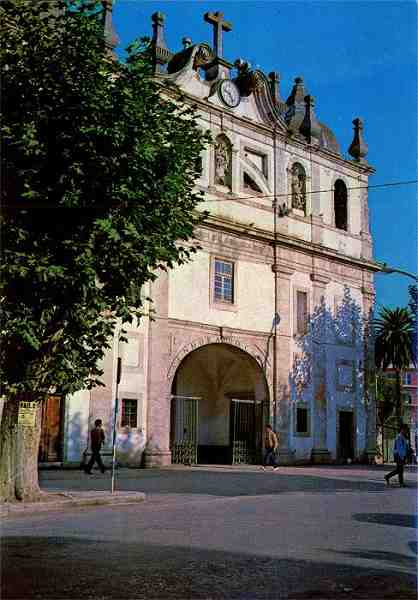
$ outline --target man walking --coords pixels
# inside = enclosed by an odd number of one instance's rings
[[[86,474],[92,474],[92,467],[96,461],[100,469],[103,474],[105,472],[105,468],[101,458],[100,451],[103,444],[105,440],[105,436],[104,432],[102,428],[102,420],[98,419],[95,422],[95,428],[91,430],[90,434],[92,455],[85,469]]]
[[[389,481],[392,476],[398,475],[400,487],[405,487],[403,473],[404,475],[404,466],[407,458],[408,452],[407,426],[403,425],[400,427],[400,431],[395,440],[394,447],[394,459],[396,463],[396,468],[385,476],[386,483],[389,485],[390,483]]]
[[[264,463],[261,470],[265,470],[266,466],[270,465],[273,466],[273,470],[276,471],[278,468],[276,464],[276,453],[278,446],[278,439],[270,424],[267,424],[265,428],[264,443],[265,454],[264,455]]]

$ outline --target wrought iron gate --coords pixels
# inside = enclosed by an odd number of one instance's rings
[[[256,464],[261,462],[263,428],[264,426],[264,403],[252,400],[232,399],[231,404],[231,435],[232,457],[232,464]]]
[[[172,395],[171,408],[171,443],[172,463],[177,464],[197,464],[198,428],[198,402],[201,398]]]

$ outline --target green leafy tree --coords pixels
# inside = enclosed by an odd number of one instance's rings
[[[380,311],[378,318],[374,319],[373,323],[375,335],[375,362],[377,367],[385,371],[390,367],[394,369],[395,373],[395,413],[399,425],[401,424],[403,411],[402,406],[401,374],[404,369],[408,368],[413,360],[413,318],[410,312],[407,308],[399,308],[391,309],[383,307]]]
[[[209,137],[200,128],[195,109],[178,99],[163,98],[158,84],[153,80],[147,45],[137,42],[129,47],[127,60],[122,64],[109,55],[100,11],[67,11],[68,3],[30,2],[23,0],[5,0],[0,6],[2,121],[2,261],[1,272],[2,340],[0,352],[3,411],[1,426],[1,490],[6,500],[33,498],[39,493],[37,463],[40,429],[40,409],[35,429],[16,425],[20,401],[31,400],[40,404],[53,389],[65,394],[99,385],[102,372],[97,365],[107,349],[117,321],[128,322],[144,313],[143,298],[136,292],[144,283],[155,279],[159,272],[189,259],[195,249],[190,241],[202,215],[195,210],[200,198],[193,185],[200,172],[199,157]]]

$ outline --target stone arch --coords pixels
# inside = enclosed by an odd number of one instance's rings
[[[230,190],[232,189],[232,144],[228,137],[223,132],[215,138],[214,153],[214,184],[226,187]]]
[[[168,381],[171,398],[170,439],[174,462],[182,462],[181,454],[193,447],[193,462],[219,462],[224,463],[237,462],[237,451],[240,456],[238,462],[252,462],[261,451],[263,424],[270,413],[270,387],[260,359],[253,356],[248,352],[249,348],[239,340],[215,340],[196,340],[182,349],[170,366]]]
[[[333,206],[334,222],[335,228],[345,231],[348,231],[348,192],[347,187],[344,181],[340,177],[334,181],[333,192]]]

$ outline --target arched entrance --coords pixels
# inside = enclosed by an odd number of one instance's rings
[[[269,413],[268,388],[263,371],[255,359],[246,352],[232,345],[221,343],[205,345],[189,353],[178,366],[172,383],[171,418],[171,442],[172,462],[180,463],[221,464],[258,463],[261,457],[263,425]]]

